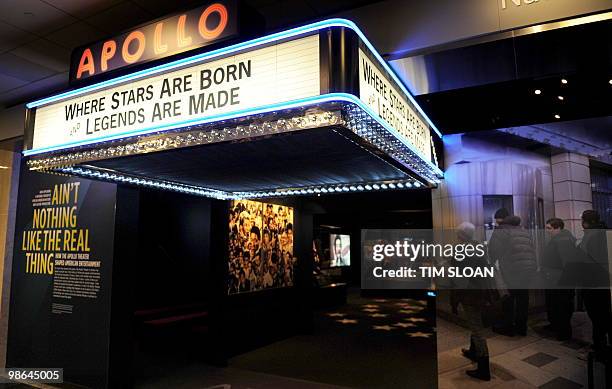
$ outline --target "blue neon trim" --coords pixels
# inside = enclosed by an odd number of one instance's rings
[[[424,156],[409,143],[394,129],[381,119],[368,107],[359,99],[354,95],[346,93],[332,93],[280,103],[271,104],[266,106],[245,109],[224,114],[219,114],[201,118],[192,119],[161,126],[155,126],[123,133],[108,135],[90,139],[66,143],[59,145],[22,151],[25,157],[59,150],[67,148],[82,146],[129,137],[137,136],[195,125],[199,125],[226,120],[233,119],[239,117],[264,113],[282,109],[287,109],[330,102],[341,101],[352,103],[357,105],[397,138],[439,175],[443,175],[442,171]]]
[[[405,86],[357,26],[350,20],[338,18],[333,18],[258,38],[219,49],[185,58],[105,81],[31,102],[25,105],[29,109],[44,105],[64,99],[77,96],[87,92],[91,92],[121,83],[125,81],[130,81],[191,64],[251,48],[276,41],[334,26],[350,28],[357,34],[381,65],[391,76],[415,107],[424,117],[427,122],[438,136],[442,137],[441,133],[425,113]]]

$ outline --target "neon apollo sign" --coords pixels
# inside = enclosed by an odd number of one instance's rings
[[[119,35],[75,50],[72,57],[70,71],[70,79],[78,81],[127,66],[169,56],[208,45],[237,34],[236,9],[235,0],[221,0],[214,3],[172,16],[138,27]]]
[[[315,83],[307,78],[308,74],[316,73],[317,77],[316,83],[319,88],[318,35],[308,34],[325,28],[334,27],[346,27],[354,31],[360,38],[378,64],[409,100],[411,105],[434,132],[441,136],[434,124],[430,121],[399,79],[375,50],[359,29],[352,22],[342,19],[330,19],[255,39],[245,42],[178,60],[63,93],[26,104],[29,109],[37,108],[34,126],[34,144],[31,150],[24,150],[24,155],[28,156],[128,137],[201,124],[212,123],[237,117],[269,112],[296,107],[303,107],[333,101],[348,102],[358,106],[397,137],[441,175],[441,171],[410,142],[406,142],[397,130],[384,120],[367,104],[356,96],[345,93],[320,94],[320,88],[315,92],[311,89]],[[255,73],[256,65],[248,62],[248,56],[257,50],[265,50],[273,45],[277,48],[300,39],[317,50],[310,50],[317,55],[316,65],[307,65],[299,75],[304,78],[304,90],[310,91],[302,96],[283,95],[269,101],[261,98],[261,90],[275,90],[259,78],[260,85],[255,88],[256,96],[250,104],[241,106],[230,106],[231,109],[213,111],[180,120],[152,123],[116,133],[97,132],[86,138],[64,137],[57,134],[57,128],[66,128],[65,123],[56,123],[46,128],[46,134],[41,135],[44,121],[65,117],[67,104],[79,99],[90,101],[88,109],[83,106],[82,110],[94,110],[94,103],[100,110],[101,102],[93,103],[91,97],[97,93],[111,93],[104,104],[117,105],[117,99],[125,99],[126,94],[116,88],[130,88],[135,92],[126,92],[129,100],[131,94],[153,101],[147,85],[159,78],[158,92],[169,87],[175,91],[180,88],[182,93],[190,86],[201,85],[202,81],[201,74],[209,74],[214,82],[215,74],[211,72],[210,64],[225,66],[225,77],[238,78],[239,70],[250,79],[256,78],[251,73]],[[186,75],[193,68],[200,69],[200,78]],[[230,63],[240,63],[244,58],[243,65],[232,68],[223,63],[230,57]],[[57,110],[55,115],[45,115],[45,111],[52,108]],[[174,107],[166,105],[163,109],[172,111]],[[144,89],[138,89],[136,83],[142,83]],[[43,142],[36,142],[38,136],[44,138]],[[72,128],[67,131],[82,131],[83,128],[76,129]],[[295,57],[289,56],[288,58],[293,61]],[[312,44],[316,38],[316,46]],[[288,89],[296,89],[289,85]],[[172,72],[172,77],[167,77]]]

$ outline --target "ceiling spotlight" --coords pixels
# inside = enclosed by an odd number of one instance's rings
[[[554,115],[555,119],[560,119],[560,115],[556,114]]]
[[[537,95],[540,95],[541,94],[541,90],[539,89],[537,89],[533,92]]]
[[[610,83],[612,86],[612,79],[610,79],[609,81],[609,85]]]
[[[562,96],[558,96],[558,100],[563,101],[564,99],[564,97]]]
[[[562,84],[567,84],[568,83],[567,79],[562,78],[561,81]]]

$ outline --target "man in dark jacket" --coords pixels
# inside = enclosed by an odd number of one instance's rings
[[[502,325],[494,327],[494,331],[504,335],[512,336],[516,334],[526,336],[529,301],[529,290],[536,268],[536,261],[535,248],[530,235],[528,231],[520,227],[521,219],[517,216],[507,216],[502,223],[503,228],[495,231],[489,243],[489,255],[492,260],[498,261],[502,276],[507,286],[509,295],[503,303],[503,314]]]
[[[544,279],[549,289],[545,289],[545,296],[548,320],[550,323],[550,329],[555,332],[558,340],[568,340],[572,338],[571,319],[573,312],[575,291],[573,288],[569,289],[563,289],[559,288],[559,281],[566,264],[575,261],[577,257],[576,239],[569,230],[564,229],[564,222],[558,218],[551,218],[546,223],[546,230],[550,238],[548,244],[545,246],[542,257],[542,271]]]
[[[589,277],[585,278],[583,296],[586,310],[592,322],[593,348],[599,356],[612,341],[612,319],[608,259],[606,235],[606,225],[601,221],[597,212],[593,210],[587,210],[582,213],[582,224],[584,231],[584,235],[579,247],[584,253],[585,268],[589,269]]]

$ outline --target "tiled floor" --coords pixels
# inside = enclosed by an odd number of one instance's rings
[[[541,389],[577,389],[582,388],[582,386],[570,380],[568,380],[562,377],[558,377],[539,387]]]
[[[539,352],[523,359],[523,361],[531,364],[537,367],[541,367],[550,363],[558,359],[558,358],[546,353],[540,352]]]
[[[574,389],[587,387],[587,365],[586,361],[587,345],[587,336],[590,332],[590,323],[585,313],[574,313],[573,323],[574,333],[578,339],[568,342],[557,341],[547,333],[538,329],[545,323],[538,317],[531,320],[530,324],[532,328],[525,337],[508,337],[488,332],[487,334],[493,378],[488,382],[474,380],[465,374],[465,370],[472,368],[472,363],[461,355],[460,349],[469,345],[469,330],[449,321],[437,318],[439,389],[468,388],[494,388],[499,389],[514,388]]]

